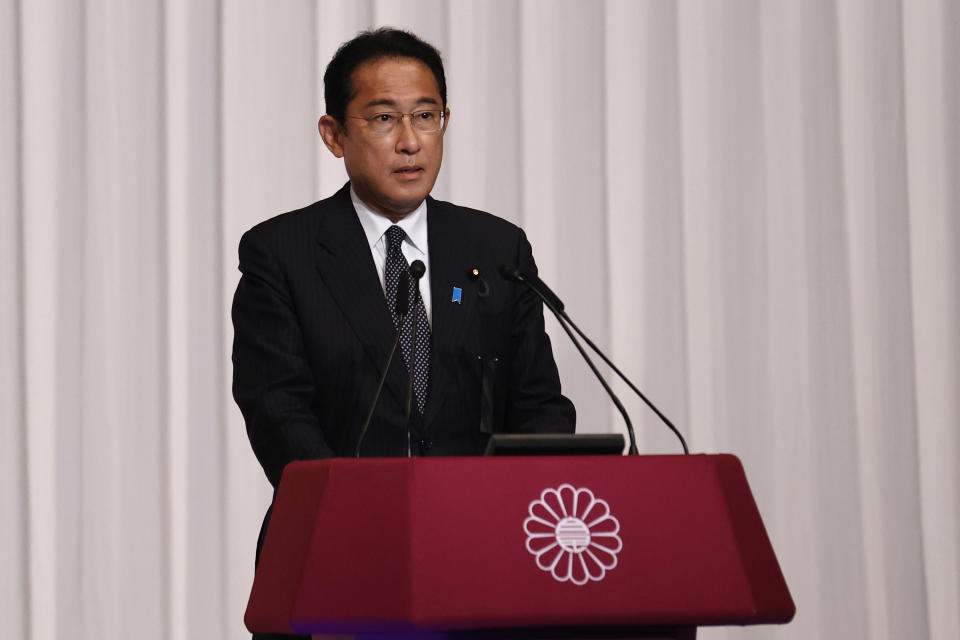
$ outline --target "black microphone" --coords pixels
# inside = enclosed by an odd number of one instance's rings
[[[387,376],[402,332],[402,325],[409,308],[409,274],[404,270],[399,275],[395,311],[399,321],[395,338],[388,356],[384,370],[379,380],[377,388],[367,416],[362,428],[355,452],[355,457],[360,457],[361,447],[380,397]]]
[[[685,454],[689,453],[687,443],[679,431],[672,423],[620,370],[572,320],[564,310],[563,302],[559,298],[536,274],[521,271],[515,267],[504,265],[500,270],[504,277],[510,280],[523,282],[547,304],[582,355],[587,361],[595,375],[598,377],[626,421],[631,444],[629,453],[638,454],[634,431],[624,409],[596,368],[587,356],[566,325],[567,322],[597,355],[626,383],[678,438]]]
[[[413,278],[415,283],[418,283],[420,278],[422,278],[425,273],[426,268],[423,262],[419,260],[416,260],[410,265],[409,270],[410,276]]]
[[[501,265],[500,270],[501,274],[507,279],[513,281],[525,281],[531,288],[536,287],[544,301],[557,312],[564,313],[564,304],[554,292],[536,275],[530,272],[521,272],[518,268],[506,265]]]
[[[412,407],[414,395],[414,379],[416,362],[417,340],[417,320],[415,316],[412,321],[410,349],[408,367],[408,386],[405,411],[407,450],[407,458],[412,457],[411,434],[410,420],[412,413]],[[419,282],[426,270],[424,263],[416,259],[409,267],[409,273],[413,280],[414,290],[414,309],[417,309],[420,298]]]

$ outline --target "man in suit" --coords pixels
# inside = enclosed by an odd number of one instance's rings
[[[478,455],[493,432],[574,432],[575,407],[563,396],[539,300],[521,284],[507,281],[497,271],[502,264],[536,272],[531,247],[521,229],[489,214],[430,198],[441,165],[443,137],[450,120],[442,62],[435,48],[404,31],[382,29],[361,34],[338,49],[324,76],[327,111],[317,125],[327,149],[343,160],[350,181],[332,197],[263,222],[244,234],[239,247],[241,278],[234,300],[234,396],[243,413],[251,445],[271,484],[276,487],[288,461],[336,456]],[[427,271],[418,284],[411,279],[409,313],[397,316],[395,305],[403,272],[418,259]],[[383,393],[364,436],[362,429],[398,330],[401,344],[387,373]],[[412,402],[408,406],[408,380],[414,379]]]

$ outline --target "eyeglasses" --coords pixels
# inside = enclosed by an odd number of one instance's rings
[[[347,116],[347,118],[365,120],[369,130],[377,135],[389,134],[395,130],[405,116],[409,117],[412,125],[417,131],[424,133],[435,133],[442,130],[446,113],[442,110],[419,110],[410,113],[392,112],[380,112],[367,117]]]

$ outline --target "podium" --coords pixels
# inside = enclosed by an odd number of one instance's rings
[[[787,623],[796,611],[738,458],[731,455],[692,455],[684,456],[580,456],[558,457],[336,459],[290,463],[282,476],[244,619],[249,630],[268,633],[351,634],[345,637],[514,638],[693,638],[697,626]]]

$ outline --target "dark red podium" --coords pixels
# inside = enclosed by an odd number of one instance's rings
[[[289,464],[283,475],[245,616],[248,629],[263,632],[328,634],[429,633],[436,637],[694,637],[696,626],[786,623],[796,611],[738,459],[730,455],[684,456],[600,456],[473,458],[339,459]]]

